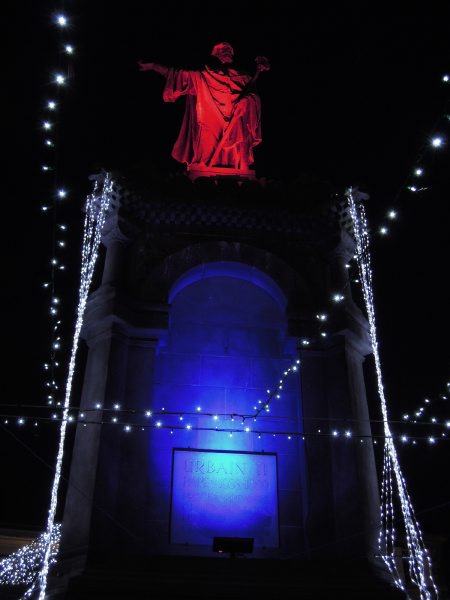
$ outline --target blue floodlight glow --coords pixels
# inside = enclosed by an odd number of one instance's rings
[[[277,459],[275,454],[194,450],[174,448],[173,454],[171,521],[171,544],[195,544],[212,545],[213,537],[245,537],[254,538],[254,547],[276,548],[279,544],[277,477]]]
[[[279,421],[265,410],[268,389],[274,394],[273,400],[295,429],[300,428],[298,366],[291,367],[298,357],[297,338],[288,335],[285,296],[277,282],[250,264],[224,262],[201,265],[187,271],[173,283],[169,293],[170,314],[168,336],[155,356],[153,385],[146,399],[156,419],[164,417],[148,437],[148,474],[157,484],[154,494],[154,525],[169,519],[171,538],[155,534],[154,544],[161,552],[211,555],[214,537],[234,537],[253,538],[256,555],[263,556],[268,548],[278,548],[277,476],[282,483],[281,498],[295,494],[299,511],[303,514],[303,497],[289,475],[293,470],[297,472],[304,488],[306,477],[304,447],[287,460],[285,445],[294,443],[283,436],[256,436],[249,433],[257,430],[258,424],[243,415],[253,415],[258,405],[263,411],[261,421],[265,429],[275,433],[279,428]],[[205,459],[214,471],[201,476],[202,465],[191,467],[199,471],[194,482],[194,473],[184,472],[187,450],[177,452],[173,463],[174,451],[178,448],[189,449],[191,460]],[[294,371],[282,385],[279,377],[289,369]],[[172,489],[171,517],[167,511]],[[196,490],[197,483],[210,491],[205,495],[201,486]],[[264,479],[257,474],[265,471]]]

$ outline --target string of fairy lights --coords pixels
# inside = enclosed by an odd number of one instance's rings
[[[450,122],[450,110],[448,97],[442,111],[438,116],[431,130],[424,140],[419,150],[402,186],[400,188],[388,207],[382,220],[377,227],[378,234],[382,236],[387,236],[392,232],[394,223],[399,220],[400,212],[398,205],[399,201],[404,193],[415,195],[420,195],[432,187],[432,172],[427,166],[427,157],[432,153],[443,150],[448,147],[448,130]],[[443,73],[440,79],[442,85],[446,86],[450,86],[450,75],[447,73]]]
[[[67,424],[81,423],[85,425],[110,425],[120,428],[126,433],[156,429],[182,430],[211,431],[241,433],[252,433],[260,436],[266,434],[267,430],[262,429],[264,422],[283,424],[288,418],[279,416],[267,415],[269,406],[259,400],[266,414],[258,415],[259,408],[256,413],[223,413],[205,412],[199,405],[192,411],[176,411],[144,409],[121,408],[119,404],[115,404],[110,408],[104,407],[99,403],[92,407],[82,409],[72,406],[67,418]],[[276,437],[284,436],[289,439],[307,436],[330,436],[336,439],[346,439],[354,436],[353,423],[360,420],[347,417],[315,417],[309,420],[325,422],[314,431],[308,430],[295,432],[277,427]],[[450,440],[450,421],[441,422],[431,421],[432,433],[422,431],[414,434],[406,433],[392,434],[392,439],[416,447],[419,442],[431,445]],[[37,415],[25,417],[14,413],[0,414],[3,425],[21,428],[28,425],[33,428],[43,423],[61,423],[63,414],[55,412],[49,416]],[[384,434],[359,436],[361,440],[369,438],[376,444],[378,440],[386,438]],[[389,426],[404,425],[404,420],[389,420]],[[46,405],[38,406],[30,405],[21,408],[28,408],[46,410]],[[369,419],[371,426],[385,422],[378,419]],[[17,405],[4,405],[3,409],[15,409]],[[199,425],[200,418],[204,423],[210,422],[213,426]],[[429,427],[431,423],[419,422],[416,424]],[[102,410],[102,419],[96,418],[99,410]],[[302,421],[306,426],[309,417],[303,417]],[[281,395],[277,393],[276,396],[280,399]],[[259,424],[255,426],[257,419]]]
[[[80,283],[77,315],[66,384],[63,412],[63,417],[61,421],[59,440],[54,479],[51,492],[51,497],[46,530],[47,547],[41,564],[41,568],[38,574],[39,584],[39,600],[44,600],[52,554],[51,535],[54,528],[64,451],[64,445],[69,414],[72,386],[76,363],[76,357],[87,301],[97,259],[103,228],[110,205],[113,187],[113,182],[108,174],[103,183],[101,192],[97,189],[98,185],[96,181],[93,193],[88,196],[85,208],[85,218],[81,257],[81,266]]]
[[[9,586],[22,585],[32,586],[31,591],[35,590],[36,571],[40,569],[47,547],[50,546],[49,564],[54,564],[58,553],[61,530],[61,524],[54,524],[50,538],[49,544],[46,533],[41,534],[37,539],[8,556],[0,561],[0,585],[7,585]]]
[[[280,438],[284,437],[289,440],[298,438],[304,440],[308,437],[330,437],[341,440],[350,439],[358,439],[361,443],[372,440],[375,445],[381,440],[387,439],[385,434],[356,434],[350,426],[343,427],[335,426],[331,428],[318,428],[314,431],[308,430],[296,431],[298,430],[262,429],[268,424],[263,422],[256,427],[252,426],[238,427],[234,423],[238,415],[232,414],[215,414],[209,413],[205,415],[215,421],[210,426],[204,425],[200,426],[192,422],[180,423],[179,420],[185,420],[192,413],[178,413],[156,412],[151,415],[155,420],[151,423],[143,421],[137,423],[115,416],[108,420],[104,419],[86,418],[85,412],[79,422],[84,426],[93,425],[102,426],[113,425],[127,433],[152,430],[169,430],[172,435],[176,431],[204,431],[233,434],[241,433],[257,435],[259,439],[264,436],[270,436]],[[404,435],[391,434],[392,439],[402,443],[409,443],[413,446],[423,443],[433,445],[445,439],[450,440],[446,431],[432,436],[419,434],[412,437]],[[40,418],[41,422],[61,423],[64,419],[54,416]],[[172,421],[162,421],[159,417],[166,416],[177,417]],[[69,425],[77,422],[70,414],[66,421]],[[21,426],[23,420],[13,414],[12,418],[17,420],[18,425]],[[280,417],[270,418],[271,423],[279,421]],[[198,415],[192,414],[197,421]],[[34,418],[33,425],[35,426],[37,422]],[[220,424],[215,424],[220,418]]]
[[[388,421],[386,405],[381,385],[380,398],[383,416],[384,434],[379,436],[355,436],[346,422],[346,427],[314,431],[284,431],[258,428],[245,422],[278,420],[282,417],[268,416],[272,400],[280,400],[282,387],[287,377],[298,369],[298,361],[285,371],[279,382],[249,414],[219,413],[205,413],[198,406],[191,413],[167,411],[163,408],[159,411],[135,411],[113,406],[111,420],[98,420],[89,418],[89,411],[108,410],[97,405],[91,409],[78,410],[70,406],[72,384],[75,368],[75,360],[83,318],[101,238],[101,234],[109,206],[113,184],[108,174],[101,189],[96,186],[86,203],[86,214],[82,252],[81,279],[77,315],[64,398],[60,400],[56,373],[59,366],[58,352],[62,347],[60,311],[60,299],[57,293],[58,274],[66,269],[58,253],[67,246],[64,236],[68,226],[58,221],[59,203],[67,197],[68,191],[59,185],[57,158],[57,119],[53,118],[60,106],[62,89],[67,85],[70,74],[70,61],[75,51],[69,39],[69,19],[63,14],[57,14],[54,20],[60,32],[60,57],[65,56],[65,65],[54,73],[55,96],[47,101],[45,108],[46,116],[42,122],[43,142],[48,158],[42,165],[42,173],[53,173],[55,191],[50,203],[42,206],[42,212],[52,214],[52,249],[50,281],[43,284],[50,292],[51,341],[50,358],[44,367],[47,373],[46,389],[48,406],[61,408],[49,417],[8,414],[0,415],[5,425],[23,426],[29,423],[56,422],[60,424],[60,435],[46,531],[34,542],[0,562],[0,584],[24,584],[31,585],[23,597],[29,597],[39,587],[39,600],[44,600],[50,566],[56,561],[61,526],[54,522],[63,460],[66,428],[69,424],[82,422],[84,426],[109,424],[120,426],[127,434],[134,430],[163,429],[173,433],[178,430],[216,431],[223,434],[247,434],[285,436],[289,439],[303,439],[307,436],[319,436],[366,441],[384,441],[385,452],[381,493],[382,501],[380,548],[387,564],[397,584],[402,588],[402,581],[394,562],[395,528],[395,484],[399,496],[410,556],[409,562],[411,578],[418,588],[422,599],[430,598],[430,584],[437,591],[431,577],[430,560],[422,539],[397,458],[394,440],[416,444],[420,439],[430,444],[449,439],[446,432],[450,427],[450,421],[431,416],[429,423],[439,430],[437,436],[397,436],[392,433],[390,425],[399,421]],[[381,369],[379,362],[371,284],[370,259],[368,252],[368,234],[361,203],[355,202],[351,190],[348,194],[357,243],[360,247],[356,256],[368,314],[379,382],[381,384]],[[395,199],[394,205],[403,191],[418,195],[429,188],[426,179],[427,173],[422,163],[425,154],[421,151],[407,180]],[[404,415],[402,422],[423,425],[426,412],[431,406],[431,400],[425,399],[424,404],[410,414]],[[386,214],[386,222],[381,223],[378,232],[384,236],[391,232],[393,222],[400,216],[397,207],[392,207]],[[445,135],[434,130],[428,140],[429,147],[435,150],[443,149],[447,143]],[[328,336],[325,325],[329,315],[317,313],[319,339]],[[211,427],[181,422],[200,415],[214,422]],[[344,293],[336,292],[331,300],[337,304],[345,298]],[[317,340],[304,338],[299,342],[306,347]],[[129,415],[147,420],[139,423],[125,419]],[[441,119],[448,124],[450,116],[445,112]],[[448,85],[450,76],[444,75],[441,82]],[[240,420],[241,428],[231,425]],[[450,384],[446,383],[446,393],[450,392]]]
[[[347,192],[354,231],[358,263],[370,333],[376,373],[378,394],[384,425],[385,439],[384,448],[385,452],[381,496],[381,526],[379,536],[379,552],[392,575],[396,586],[406,592],[403,581],[395,560],[396,531],[395,526],[396,517],[394,499],[394,480],[400,505],[403,528],[405,532],[409,558],[408,567],[411,581],[416,587],[421,600],[431,600],[438,592],[432,576],[431,559],[423,541],[423,537],[409,496],[398,458],[388,419],[387,401],[385,397],[376,325],[370,250],[369,245],[369,231],[363,202],[351,188]]]
[[[388,238],[394,230],[395,224],[400,222],[401,212],[398,205],[401,199],[405,198],[407,203],[412,196],[419,197],[433,189],[433,177],[432,164],[436,158],[436,154],[448,149],[448,132],[450,124],[450,104],[448,92],[443,110],[439,113],[431,129],[425,138],[408,172],[404,182],[391,202],[379,224],[372,230],[377,234],[377,238]],[[402,424],[392,420],[389,422],[395,424],[396,433],[394,437],[400,440],[402,444],[414,444],[416,426],[428,425],[430,430],[427,441],[434,446],[438,440],[433,431],[434,425],[440,423],[445,428],[450,419],[450,379],[442,385],[441,393],[434,395],[429,395],[417,404],[416,409],[411,409],[401,415]],[[361,287],[358,261],[346,265],[349,270],[350,280]],[[441,86],[450,86],[450,75],[446,73],[440,76]]]
[[[61,203],[68,198],[68,190],[61,184],[59,138],[60,118],[63,90],[69,87],[73,65],[72,65],[75,49],[71,39],[72,28],[66,15],[62,12],[52,14],[52,23],[58,32],[57,59],[58,67],[52,71],[50,84],[53,94],[45,100],[41,125],[44,149],[41,170],[46,177],[51,177],[49,184],[52,188],[49,201],[41,205],[41,211],[51,218],[51,256],[49,262],[50,270],[48,280],[42,284],[48,293],[50,324],[50,346],[48,358],[44,364],[46,401],[50,405],[62,406],[61,391],[61,361],[60,357],[63,346],[63,330],[61,298],[58,291],[61,275],[65,274],[64,254],[67,244],[68,225],[60,221]]]
[[[41,171],[47,176],[52,176],[52,191],[48,202],[41,206],[41,212],[51,216],[51,251],[49,280],[43,283],[43,287],[49,292],[50,338],[50,350],[48,359],[44,366],[46,377],[45,386],[48,405],[63,406],[62,401],[58,398],[60,387],[57,374],[60,365],[59,352],[62,347],[62,327],[60,299],[57,290],[59,282],[58,276],[66,270],[60,252],[66,248],[66,240],[67,224],[60,222],[60,203],[69,196],[67,190],[61,185],[59,169],[59,131],[58,112],[60,111],[62,96],[61,90],[69,83],[71,70],[71,59],[75,51],[70,39],[68,17],[62,12],[53,14],[52,22],[58,30],[57,69],[53,72],[50,84],[53,93],[45,102],[41,124],[44,150]],[[66,394],[60,430],[60,441],[56,461],[55,476],[51,492],[51,498],[46,531],[30,545],[25,546],[0,562],[0,584],[10,585],[25,584],[30,586],[21,598],[28,598],[39,588],[39,599],[44,599],[48,570],[56,560],[60,536],[60,525],[54,522],[61,469],[72,376],[71,367],[73,361],[71,357],[66,387]],[[74,339],[79,335],[76,328]]]
[[[46,529],[33,548],[33,544],[26,546],[0,563],[0,577],[5,578],[8,583],[30,581],[29,587],[21,598],[29,598],[34,592],[38,590],[38,600],[44,600],[48,583],[48,577],[50,566],[54,563],[60,536],[60,528],[55,522],[62,471],[67,426],[69,422],[69,414],[73,380],[75,371],[77,351],[88,298],[100,246],[102,233],[111,201],[113,190],[113,181],[107,173],[100,190],[96,180],[93,192],[86,198],[84,230],[81,255],[80,283],[76,322],[68,370],[62,416],[60,423],[59,440]],[[18,572],[13,576],[6,575],[12,568]],[[20,560],[26,556],[27,560]]]

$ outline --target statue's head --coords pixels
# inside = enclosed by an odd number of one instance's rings
[[[212,50],[211,55],[217,57],[222,64],[228,64],[233,62],[234,52],[233,48],[230,44],[226,42],[222,42],[214,46]]]

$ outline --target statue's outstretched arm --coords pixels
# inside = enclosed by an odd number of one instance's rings
[[[155,71],[159,73],[165,77],[167,77],[167,76],[169,72],[169,67],[156,63],[151,62],[147,63],[145,63],[141,60],[138,61],[139,69],[141,71],[146,71],[151,70]]]

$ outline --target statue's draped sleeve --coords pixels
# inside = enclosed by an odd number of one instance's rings
[[[179,134],[172,151],[172,156],[179,162],[190,164],[194,159],[195,154],[194,149],[199,136],[199,132],[198,121],[196,113],[196,93],[198,73],[193,71],[169,69],[163,94],[163,98],[165,102],[174,102],[181,96],[186,95],[186,108]]]
[[[163,98],[165,102],[175,102],[181,95],[195,95],[195,79],[196,71],[178,70],[170,68],[166,78],[166,84],[163,93]]]

